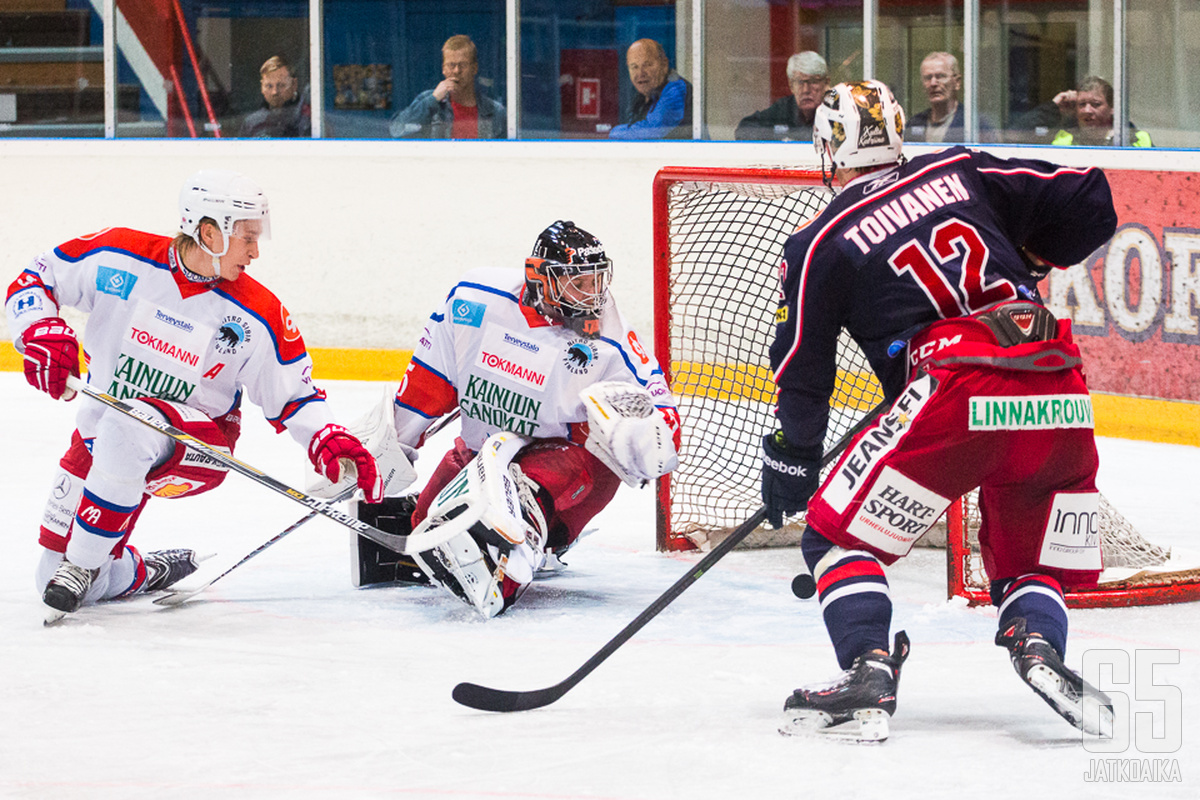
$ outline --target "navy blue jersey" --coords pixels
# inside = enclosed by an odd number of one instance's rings
[[[970,314],[1000,301],[1037,298],[1036,284],[1051,267],[1077,264],[1114,235],[1116,216],[1107,179],[1100,169],[1067,168],[1040,161],[999,158],[986,153],[956,147],[919,157],[895,169],[872,172],[853,181],[817,216],[788,239],[784,250],[783,296],[770,357],[780,391],[778,417],[786,438],[796,447],[820,448],[825,433],[829,398],[835,386],[837,341],[843,326],[865,352],[889,399],[898,395],[907,378],[903,347],[892,357],[887,353],[895,341],[903,342],[934,321]],[[1048,265],[1039,268],[1021,250]]]

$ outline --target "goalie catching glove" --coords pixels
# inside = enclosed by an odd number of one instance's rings
[[[349,426],[348,433],[356,438],[374,459],[377,472],[382,483],[382,497],[397,497],[418,478],[413,465],[417,457],[416,450],[399,443],[394,425],[392,392],[386,392],[381,402]],[[318,467],[320,474],[311,476],[306,486],[306,493],[325,499],[334,499],[355,483],[356,477],[348,473],[342,474],[340,479],[330,476]]]
[[[781,430],[763,437],[762,499],[767,511],[767,519],[776,530],[782,527],[784,514],[795,514],[805,510],[808,501],[818,488],[819,484],[821,453],[817,450],[810,451],[804,448],[795,448],[786,439]]]
[[[359,440],[341,425],[328,424],[314,435],[309,447],[309,456],[315,468],[335,485],[346,476],[350,476],[362,490],[368,502],[375,503],[381,502],[383,495],[382,481],[374,459]]]
[[[67,386],[67,378],[71,376],[80,377],[78,342],[75,333],[62,318],[54,317],[37,321],[23,332],[21,339],[24,362],[24,373],[27,381],[35,388],[47,393],[53,398],[68,401],[75,397],[76,391]]]
[[[589,434],[585,447],[627,484],[636,486],[670,472],[678,466],[678,444],[676,438],[678,419],[677,413],[671,426],[664,411],[657,409],[649,392],[640,386],[623,382],[600,382],[587,387],[579,394],[588,414]]]

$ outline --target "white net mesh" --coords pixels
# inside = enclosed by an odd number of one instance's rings
[[[730,170],[727,179],[679,180],[667,192],[669,318],[656,320],[656,337],[667,337],[671,379],[684,425],[680,461],[663,499],[661,541],[668,548],[692,545],[708,549],[760,508],[760,437],[774,429],[774,386],[767,355],[774,328],[783,244],[802,222],[819,212],[832,197],[813,173],[772,171],[773,178],[786,177],[792,184],[757,182],[751,171]],[[1127,582],[1139,574],[1160,576],[1171,565],[1169,550],[1150,543],[1103,498],[1101,536],[1108,576]],[[883,397],[860,349],[844,334],[839,347],[839,379],[832,403],[827,448]],[[983,592],[988,587],[974,534],[978,529],[978,511],[973,494],[968,498],[966,520],[975,547],[964,576],[967,586]],[[744,546],[788,546],[798,542],[802,519],[778,531],[763,527],[746,538]]]

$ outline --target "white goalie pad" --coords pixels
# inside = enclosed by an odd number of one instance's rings
[[[418,477],[413,465],[417,457],[416,450],[400,443],[397,438],[394,422],[393,397],[390,391],[385,393],[380,403],[348,427],[349,431],[358,438],[375,459],[383,484],[383,496],[388,497],[400,496]],[[356,484],[356,474],[354,470],[344,469],[341,479],[335,484],[322,475],[309,471],[305,489],[308,494],[325,499],[333,499]]]
[[[587,387],[579,395],[588,412],[589,434],[585,447],[630,486],[636,486],[670,472],[678,466],[678,456],[673,433],[662,414],[657,410],[650,393],[638,385],[622,382],[600,382]]]
[[[525,541],[530,528],[522,516],[519,489],[509,470],[509,464],[519,451],[533,440],[508,432],[500,432],[489,437],[474,458],[438,494],[431,503],[426,518],[415,528],[408,541],[407,553],[418,553],[432,548],[468,531],[477,523],[494,532],[509,545],[516,545]]]
[[[505,609],[501,585],[506,574],[523,587],[532,582],[534,574],[544,561],[543,534],[529,525],[522,516],[520,472],[509,468],[512,460],[531,439],[503,432],[490,436],[479,452],[434,499],[425,518],[409,537],[408,550],[421,568],[430,578],[488,618],[495,616]]]

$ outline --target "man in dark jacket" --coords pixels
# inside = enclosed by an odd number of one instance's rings
[[[249,138],[294,138],[311,136],[311,109],[306,93],[299,92],[299,81],[287,60],[280,56],[272,56],[260,67],[261,83],[260,87],[263,97],[262,106],[244,118],[239,136]]]
[[[746,140],[811,141],[813,121],[817,107],[829,86],[828,68],[825,60],[817,52],[805,51],[791,55],[787,63],[787,77],[792,94],[778,100],[767,108],[743,118],[735,130],[735,139]]]

